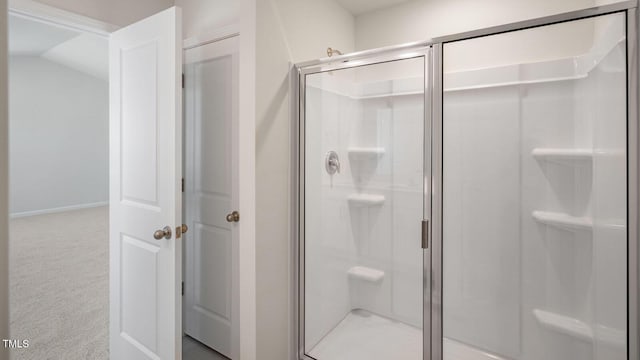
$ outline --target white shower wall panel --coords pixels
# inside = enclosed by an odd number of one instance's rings
[[[422,252],[420,248],[420,223],[423,213],[423,183],[424,119],[423,98],[420,94],[397,97],[364,98],[360,95],[365,85],[350,82],[336,76],[321,84],[308,84],[306,100],[306,133],[320,136],[306,136],[306,218],[315,220],[306,222],[306,336],[307,349],[316,344],[353,309],[362,309],[418,327],[422,327]],[[358,265],[384,272],[383,280],[376,282],[363,281],[348,276],[349,269]],[[338,153],[341,165],[340,174],[329,175],[324,168],[325,153],[332,150]],[[384,200],[381,204],[369,206],[346,200],[354,194],[382,196]],[[381,149],[381,155],[368,156],[348,150],[355,148]],[[375,84],[377,90],[393,91],[393,82]]]
[[[417,327],[422,327],[423,303],[423,253],[420,249],[421,229],[419,225],[423,217],[423,186],[424,172],[423,157],[425,145],[424,132],[424,110],[422,93],[414,95],[398,96],[393,99],[393,132],[391,141],[393,186],[392,235],[393,251],[391,262],[394,277],[391,292],[391,308],[392,318],[400,320]]]
[[[542,209],[578,216],[591,216],[591,166],[572,166],[536,160],[531,154],[534,148],[560,148],[591,147],[593,133],[591,124],[585,124],[584,111],[576,109],[580,80],[564,81],[453,92],[447,95],[445,139],[449,144],[444,163],[449,179],[444,185],[444,235],[447,240],[444,256],[444,301],[448,308],[444,335],[509,358],[540,359],[594,358],[591,343],[542,328],[533,315],[533,310],[541,308],[588,322],[592,311],[592,247],[590,233],[568,231],[546,226],[534,221],[531,212]]]
[[[421,236],[420,219],[416,219],[422,212],[422,204],[419,200],[422,196],[422,192],[411,190],[396,190],[394,194],[393,215],[393,252],[391,262],[393,281],[391,291],[391,317],[420,328],[422,327],[423,304],[423,251],[417,250]]]
[[[592,211],[594,221],[593,236],[593,313],[592,326],[594,330],[594,358],[620,360],[625,359],[627,314],[626,309],[626,262],[620,260],[627,250],[626,227],[626,178],[619,175],[625,173],[626,167],[625,145],[626,123],[626,97],[624,91],[626,80],[624,47],[620,44],[593,70],[588,80],[592,84],[586,85],[593,93],[589,108],[593,114],[594,132],[593,140],[594,148]]]
[[[344,179],[349,177],[350,171],[343,160],[340,176],[329,177],[324,168],[324,157],[326,152],[331,149],[338,151],[345,141],[341,137],[348,130],[339,131],[339,125],[349,125],[344,119],[354,111],[355,104],[345,96],[308,86],[307,118],[306,125],[308,134],[315,134],[305,138],[307,158],[317,160],[308,163],[305,173],[306,198],[305,217],[314,221],[305,221],[305,267],[306,301],[305,314],[307,347],[313,346],[339,322],[351,309],[347,272],[354,262],[356,253],[349,213],[345,199],[352,190],[350,182]]]
[[[381,284],[354,283],[353,297],[355,306],[421,328],[423,299],[422,278],[422,252],[420,248],[420,223],[423,213],[423,180],[424,120],[423,99],[420,94],[361,100],[363,110],[362,127],[369,130],[360,132],[357,141],[367,146],[385,148],[385,154],[376,160],[366,160],[371,163],[360,167],[370,171],[362,180],[353,178],[358,191],[385,195],[385,202],[381,207],[359,210],[366,213],[370,222],[361,223],[360,229],[366,233],[360,237],[363,251],[359,254],[358,261],[365,265],[385,271],[386,276]],[[378,83],[378,93],[393,93],[393,81]]]
[[[519,169],[520,141],[520,125],[519,89],[514,87],[494,87],[494,88],[449,92],[445,104],[444,142],[448,144],[443,161],[446,177],[443,187],[443,237],[447,239],[443,255],[444,261],[443,302],[447,307],[444,329],[445,336],[488,350],[509,358],[516,358],[520,351],[520,247],[519,238],[520,184]]]
[[[532,151],[537,148],[573,149],[587,146],[591,127],[584,125],[584,117],[576,111],[576,99],[580,94],[576,90],[579,80],[567,80],[522,86],[521,111],[522,130],[521,159],[522,184],[521,193],[522,202],[521,215],[522,271],[522,314],[523,328],[522,359],[561,359],[574,358],[589,359],[589,344],[566,335],[559,334],[541,326],[534,316],[534,310],[539,309],[576,318],[583,318],[589,306],[589,280],[591,268],[590,234],[583,232],[573,232],[535,222],[532,212],[542,210],[583,217],[588,212],[590,168],[588,163],[575,166],[537,159],[532,156]]]
[[[625,176],[626,112],[624,46],[620,44],[606,52],[589,72],[561,80],[548,79],[535,83],[506,85],[446,92],[445,111],[444,204],[444,276],[445,336],[506,357],[528,360],[541,359],[625,359],[626,335],[626,180]],[[539,210],[585,219],[587,226],[580,229],[552,226],[536,221],[531,213]],[[560,161],[532,156],[534,150],[584,151],[588,156]],[[556,323],[544,323],[539,314],[549,314]],[[615,41],[623,35],[613,34]],[[593,47],[602,50],[602,43]]]

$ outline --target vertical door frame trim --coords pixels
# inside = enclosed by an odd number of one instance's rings
[[[423,159],[423,209],[423,223],[425,219],[428,225],[426,229],[427,235],[422,233],[424,243],[426,235],[426,242],[423,246],[423,359],[427,360],[431,359],[427,355],[432,353],[432,340],[434,337],[431,332],[433,330],[432,326],[433,302],[432,286],[433,280],[431,273],[433,266],[433,244],[431,232],[433,221],[433,197],[434,184],[432,152],[434,148],[432,143],[433,135],[433,121],[434,117],[433,100],[433,95],[439,92],[434,91],[434,85],[438,83],[433,74],[437,74],[434,54],[437,53],[437,46],[427,47],[424,62],[424,93],[423,108],[424,112]]]
[[[640,288],[638,281],[639,268],[638,263],[638,247],[639,225],[638,216],[639,190],[640,186],[639,181],[638,146],[639,134],[638,87],[639,81],[638,56],[639,48],[638,43],[639,39],[638,32],[638,8],[627,9],[627,34],[626,38],[627,44],[627,140],[627,202],[627,238],[628,242],[627,251],[628,258],[627,263],[627,292],[628,296],[627,309],[628,322],[627,327],[627,353],[628,359],[638,359],[640,355],[639,344],[638,292]]]
[[[223,55],[237,58],[237,62],[231,65],[239,71],[240,59],[240,34],[237,29],[237,25],[231,25],[197,36],[183,40],[182,45],[183,66],[182,70],[183,80],[182,97],[183,95],[183,134],[185,134],[187,121],[186,116],[185,91],[186,93],[186,66],[192,63],[187,63],[187,52],[193,50],[202,49],[210,45],[220,43],[227,40],[236,39],[237,43],[234,47],[234,51]],[[231,354],[232,358],[237,358],[240,351],[240,344],[239,339],[241,335],[239,320],[240,309],[239,268],[239,250],[234,259],[237,262],[232,267],[232,284],[236,283],[239,286],[232,286],[231,327]],[[232,200],[234,194],[238,195],[234,202],[230,201],[231,208],[235,209],[239,208],[239,201],[240,183],[237,175],[239,171],[235,171],[232,175]],[[237,154],[239,157],[239,133],[238,129],[239,105],[232,123],[232,140],[236,141],[232,147],[237,147]],[[185,265],[186,257],[186,250],[183,253],[183,286],[182,290],[183,304],[181,311],[183,318],[183,333],[184,331],[186,314],[185,309],[185,292],[184,283],[187,282]],[[182,187],[183,205],[185,200],[185,193],[184,189],[186,163],[183,163],[183,172]],[[238,83],[232,85],[237,96],[240,97]],[[187,211],[183,206],[183,223],[187,223],[186,218]],[[185,156],[184,152],[186,141],[183,141],[183,159]],[[231,232],[238,232],[238,228],[233,228]],[[214,58],[210,57],[200,61],[207,61]],[[183,248],[186,246],[183,240]],[[233,270],[237,270],[234,276]]]
[[[443,160],[443,93],[443,44],[439,43],[433,46],[433,67],[434,75],[433,80],[432,115],[432,171],[433,175],[432,182],[432,216],[431,273],[431,345],[431,353],[429,358],[424,359],[442,359],[443,354],[442,343],[443,334],[442,325],[442,268],[443,263],[442,250],[443,246],[442,235],[442,220]]]

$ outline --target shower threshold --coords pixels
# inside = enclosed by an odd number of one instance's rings
[[[318,360],[385,360],[392,359],[415,360],[422,360],[422,330],[413,326],[377,315],[367,311],[358,309],[352,311],[307,354]],[[451,339],[445,338],[443,342],[445,360],[501,360],[504,359]]]

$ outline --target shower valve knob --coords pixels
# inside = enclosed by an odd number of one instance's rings
[[[326,154],[325,163],[325,168],[328,174],[333,175],[336,173],[340,173],[340,163],[338,155],[335,151],[330,151]]]

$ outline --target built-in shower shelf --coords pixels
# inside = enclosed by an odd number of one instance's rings
[[[368,267],[360,266],[356,266],[350,268],[347,273],[348,273],[349,277],[353,279],[376,283],[381,281],[384,277],[384,272],[380,270],[373,269]]]
[[[586,323],[577,319],[551,312],[538,309],[534,309],[533,313],[537,321],[545,328],[585,341],[593,341],[594,337],[593,329]]]
[[[576,217],[568,215],[569,214],[541,211],[534,211],[531,216],[538,222],[547,225],[569,230],[591,230],[593,227],[593,223],[590,218],[582,217]]]
[[[400,97],[409,96],[424,95],[424,91],[422,90],[418,90],[414,91],[392,92],[387,93],[375,94],[366,94],[355,97],[353,98],[361,100],[370,99],[378,99],[387,98]]]
[[[350,157],[354,159],[376,159],[380,157],[385,154],[385,149],[380,147],[351,147],[347,149],[347,151]]]
[[[381,205],[385,202],[385,198],[383,195],[369,194],[365,194],[359,193],[361,194],[353,194],[349,195],[347,199],[349,203],[355,206],[377,206]]]
[[[532,150],[532,155],[536,158],[542,160],[558,162],[565,163],[579,163],[587,161],[591,161],[593,157],[593,151],[590,149],[574,149],[552,148],[536,148]]]

